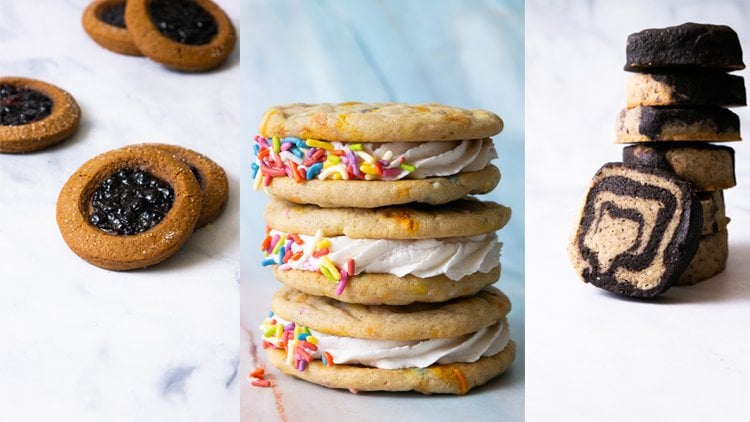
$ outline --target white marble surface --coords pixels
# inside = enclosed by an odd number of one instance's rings
[[[186,74],[170,71],[147,59],[117,55],[96,45],[82,30],[81,17],[88,0],[49,0],[27,1],[0,0],[0,75],[26,76],[45,80],[66,89],[80,102],[83,118],[77,135],[56,147],[29,155],[0,155],[0,344],[0,420],[142,421],[147,420],[238,421],[238,338],[235,324],[238,318],[239,239],[237,225],[239,214],[239,47],[222,68],[208,74]],[[63,242],[55,221],[55,203],[62,184],[87,158],[126,144],[154,140],[183,145],[206,154],[225,168],[230,180],[230,200],[225,214],[213,225],[195,233],[183,249],[164,263],[147,270],[117,273],[91,266],[74,255]],[[220,4],[239,28],[239,2],[220,0]]]
[[[726,192],[727,214],[733,219],[729,226],[730,256],[726,272],[695,286],[670,289],[660,300],[645,302],[620,299],[578,280],[569,263],[565,249],[590,178],[605,161],[620,161],[622,147],[614,144],[614,119],[624,103],[626,35],[646,28],[670,26],[688,21],[728,24],[736,30],[746,51],[750,50],[750,9],[745,1],[550,1],[528,0],[527,5],[526,49],[527,159],[526,187],[527,207],[527,362],[527,420],[532,421],[745,421],[750,413],[750,339],[747,328],[750,314],[750,150],[746,142],[730,144],[736,149],[738,187]],[[749,136],[750,114],[746,107],[733,109],[740,115],[746,140]]]
[[[265,389],[241,386],[242,421],[311,420],[447,420],[485,420],[489,414],[498,420],[516,421],[523,419],[524,337],[523,262],[523,136],[524,132],[523,81],[523,2],[514,1],[434,2],[393,0],[348,2],[323,0],[314,2],[247,0],[242,2],[242,134],[245,139],[242,149],[243,184],[241,225],[242,249],[241,291],[243,335],[240,373],[245,376],[254,365],[266,365],[276,388]],[[510,371],[498,380],[464,397],[424,396],[416,394],[360,394],[331,390],[281,375],[267,363],[255,332],[269,309],[271,297],[278,285],[267,268],[261,268],[258,249],[263,233],[262,211],[267,199],[261,194],[252,192],[248,179],[251,141],[264,110],[271,105],[295,102],[335,102],[348,100],[371,101],[440,102],[465,107],[484,108],[498,113],[505,121],[505,131],[495,139],[500,152],[499,166],[504,176],[497,190],[487,197],[513,207],[512,223],[499,233],[503,242],[503,274],[499,285],[511,298],[514,308],[509,317],[512,336],[519,345],[518,356]]]

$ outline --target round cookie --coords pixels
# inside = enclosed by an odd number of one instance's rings
[[[510,311],[510,300],[496,288],[489,287],[470,297],[435,304],[415,303],[403,306],[374,305],[370,306],[344,303],[328,298],[309,295],[287,287],[283,287],[277,291],[272,300],[272,310],[286,320],[329,334],[357,338],[382,339],[404,341],[456,337],[475,332],[500,320]]]
[[[185,242],[193,231],[201,210],[200,187],[187,165],[161,150],[136,146],[117,149],[99,155],[86,162],[70,177],[61,190],[57,203],[57,222],[64,240],[73,251],[83,259],[94,265],[111,270],[127,270],[146,267],[160,262],[175,253]]]
[[[500,229],[506,225],[511,215],[511,209],[497,203],[467,198],[451,202],[437,207],[414,204],[407,206],[391,206],[373,209],[351,208],[323,208],[313,205],[304,205],[281,200],[271,199],[266,209],[264,217],[267,224],[277,230],[312,235],[319,229],[323,236],[344,236],[362,239],[423,239],[468,236],[492,232]]]
[[[725,215],[725,205],[723,191],[714,191],[712,192],[697,192],[697,198],[699,199],[702,211],[703,219],[701,235],[704,236],[718,232],[726,229],[731,219]]]
[[[322,207],[345,207],[372,208],[414,202],[433,204],[443,204],[471,195],[489,193],[500,182],[500,171],[494,165],[489,165],[482,170],[470,172],[463,172],[455,175],[443,177],[431,177],[424,179],[404,179],[391,181],[333,180],[335,181],[309,180],[304,183],[297,183],[294,179],[286,177],[274,177],[270,184],[265,187],[267,193],[272,197],[302,204],[315,204]]]
[[[568,249],[572,265],[577,273],[584,281],[617,294],[639,297],[652,297],[660,294],[675,284],[697,251],[702,221],[700,205],[688,183],[670,172],[654,168],[630,166],[619,163],[608,163],[603,166],[594,177],[587,193],[579,222]]]
[[[486,273],[476,272],[457,280],[452,280],[444,275],[422,278],[410,274],[400,277],[395,275],[379,273],[364,273],[349,277],[349,282],[343,291],[337,294],[337,285],[319,272],[296,270],[282,271],[274,267],[274,277],[285,285],[311,295],[328,297],[343,302],[370,305],[406,305],[417,302],[435,303],[472,295],[499,280],[501,270],[499,265]]]
[[[727,189],[736,186],[734,149],[728,147],[696,142],[690,143],[671,142],[667,144],[659,143],[629,145],[623,149],[623,163],[630,165],[638,165],[659,168],[673,172],[690,183],[695,191],[714,191]]]
[[[729,250],[728,245],[728,234],[727,230],[721,230],[715,233],[702,236],[699,245],[698,250],[688,267],[678,280],[677,285],[691,285],[706,280],[723,271],[725,268]]]
[[[165,151],[188,166],[198,181],[202,195],[202,207],[200,216],[196,224],[196,230],[212,222],[224,211],[228,198],[228,182],[226,174],[222,167],[204,155],[190,149],[175,145],[156,143],[139,144],[138,146],[153,147]]]
[[[354,392],[363,391],[416,391],[423,394],[465,394],[476,386],[482,385],[505,372],[509,368],[515,357],[516,345],[511,340],[503,351],[488,357],[482,357],[477,362],[467,363],[437,364],[426,368],[386,369],[372,368],[355,365],[343,365],[327,366],[319,361],[314,361],[308,365],[306,371],[299,371],[286,364],[286,351],[267,349],[266,351],[272,364],[286,374],[317,384],[331,388],[348,389]]]
[[[721,107],[701,106],[680,108],[674,107],[658,107],[642,106],[629,109],[623,109],[618,116],[616,127],[616,143],[631,143],[661,141],[736,141],[741,140],[739,128],[739,117],[729,110]]]
[[[233,24],[219,6],[209,0],[128,0],[125,10],[125,18],[128,28],[138,49],[146,56],[168,67],[184,71],[206,71],[217,67],[226,60],[234,48],[237,36]]]
[[[687,105],[740,106],[746,105],[746,96],[744,78],[719,71],[686,71],[681,72],[667,73],[634,74],[628,78],[626,88],[626,97],[627,109],[639,106],[683,106]]]
[[[265,112],[260,127],[260,134],[266,137],[283,137],[292,136],[342,142],[441,141],[485,138],[500,133],[503,127],[503,121],[495,114],[484,110],[470,110],[438,104],[365,103],[349,102],[334,104],[294,104],[272,107]]]
[[[20,77],[0,77],[0,153],[22,153],[31,152],[43,149],[63,141],[73,135],[77,129],[80,121],[81,111],[75,99],[67,92],[53,85],[37,80]]]
[[[640,72],[656,69],[693,68],[711,68],[729,71],[744,69],[745,65],[742,60],[742,50],[736,32],[729,27],[724,25],[697,24],[688,22],[677,26],[654,29],[648,29],[629,35],[627,41],[625,70]]]
[[[84,29],[89,36],[98,44],[102,47],[117,53],[134,56],[142,56],[141,52],[135,44],[131,35],[127,29],[124,15],[126,0],[95,0],[86,9],[83,16],[82,21]]]

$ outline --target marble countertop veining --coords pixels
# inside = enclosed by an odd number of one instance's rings
[[[421,420],[481,420],[491,413],[497,420],[523,420],[524,385],[524,241],[523,143],[524,133],[524,9],[522,1],[449,1],[433,2],[396,0],[347,2],[325,0],[301,2],[288,0],[242,0],[242,135],[244,139],[241,153],[242,169],[249,169],[251,141],[264,110],[269,106],[294,102],[385,101],[418,102],[440,102],[457,106],[492,110],[504,119],[505,129],[495,140],[500,156],[497,162],[504,176],[497,189],[485,198],[513,207],[512,222],[499,233],[503,246],[501,288],[513,301],[510,323],[512,336],[519,346],[516,360],[508,373],[465,397],[423,396],[416,394],[352,394],[346,391],[331,390],[284,376],[268,364],[255,331],[270,308],[271,297],[279,285],[266,267],[261,269],[258,248],[264,228],[262,217],[266,196],[252,191],[249,170],[242,172],[241,258],[242,348],[240,373],[245,376],[254,365],[265,365],[276,388],[253,388],[246,384],[241,387],[241,415],[243,421],[308,420],[340,420],[347,417],[357,421],[398,419]]]
[[[16,155],[0,154],[0,344],[0,420],[141,421],[145,420],[238,421],[238,338],[235,325],[238,318],[239,240],[237,225],[239,218],[239,45],[222,68],[203,74],[176,73],[144,58],[119,55],[99,47],[85,34],[80,21],[88,0],[50,0],[26,1],[0,0],[0,76],[26,76],[53,83],[70,92],[82,108],[82,122],[75,136],[57,146],[32,154]],[[55,219],[55,206],[60,187],[82,163],[97,154],[120,146],[147,141],[158,141],[187,146],[212,158],[226,169],[231,187],[228,206],[220,220],[194,234],[180,252],[161,264],[145,270],[117,273],[93,267],[76,256],[61,239]],[[239,29],[240,3],[230,0],[217,0]]]
[[[726,271],[695,286],[672,288],[656,301],[623,300],[578,280],[569,263],[566,247],[589,182],[598,168],[608,161],[621,161],[622,145],[614,144],[616,115],[625,105],[625,50],[627,35],[644,29],[674,26],[688,21],[729,25],[737,32],[746,53],[750,48],[750,5],[743,1],[630,0],[626,1],[550,1],[530,0],[526,2],[527,146],[527,249],[527,341],[528,345],[527,416],[528,421],[631,421],[636,420],[745,421],[750,411],[747,394],[750,389],[750,336],[746,335],[750,311],[750,149],[747,144],[750,110],[745,106],[731,109],[740,116],[745,141],[724,144],[735,148],[737,186],[725,192],[730,249]],[[747,69],[734,74],[747,77]]]

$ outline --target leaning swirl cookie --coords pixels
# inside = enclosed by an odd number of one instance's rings
[[[341,303],[331,299],[308,295],[289,288],[283,288],[275,294],[272,304],[273,311],[262,324],[263,344],[273,365],[285,373],[326,387],[348,389],[352,391],[415,391],[425,394],[463,394],[501,374],[509,367],[515,357],[515,344],[511,341],[506,316],[510,309],[510,301],[498,290],[490,287],[469,298],[437,304],[415,304],[404,306],[369,306]]]
[[[503,121],[495,114],[482,110],[468,110],[436,104],[411,105],[394,103],[369,104],[352,102],[336,104],[295,104],[270,108],[264,115],[254,147],[255,161],[252,165],[255,189],[263,187],[270,196],[298,203],[310,203],[325,207],[350,207],[369,208],[413,202],[440,204],[459,199],[467,195],[486,193],[493,189],[501,179],[498,169],[489,162],[498,156],[489,137],[501,132]]]
[[[392,206],[373,209],[341,208],[323,208],[313,205],[303,205],[272,199],[265,213],[268,230],[261,247],[265,256],[264,265],[274,265],[274,276],[284,284],[309,294],[323,296],[350,303],[401,305],[417,302],[440,302],[474,294],[499,279],[501,243],[495,233],[507,223],[511,213],[510,209],[498,204],[470,199],[456,201],[440,206]]]

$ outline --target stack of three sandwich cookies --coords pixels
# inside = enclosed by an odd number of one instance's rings
[[[623,163],[608,163],[595,175],[586,198],[579,225],[569,249],[573,266],[585,281],[618,294],[647,297],[659,295],[674,285],[695,283],[710,278],[724,269],[728,255],[727,217],[725,211],[723,191],[735,185],[733,148],[709,143],[740,140],[739,117],[725,107],[746,105],[744,79],[728,72],[744,68],[741,49],[736,33],[727,26],[687,23],[679,26],[657,29],[649,29],[629,35],[627,43],[625,71],[637,72],[628,79],[626,92],[627,104],[618,117],[616,128],[617,144],[634,144],[623,149]]]
[[[726,107],[747,105],[744,78],[728,72],[744,69],[741,47],[736,33],[728,26],[688,23],[674,27],[644,30],[628,37],[626,71],[637,72],[628,79],[626,91],[627,107],[622,113],[618,126],[618,143],[637,143],[623,149],[623,163],[666,169],[689,182],[700,203],[702,212],[701,236],[697,252],[676,284],[693,284],[711,277],[724,269],[728,254],[728,235],[723,190],[735,186],[734,151],[731,147],[714,145],[708,142],[741,141],[739,117]],[[626,122],[634,116],[639,116],[637,129],[634,123]]]
[[[261,247],[265,255],[264,265],[273,266],[275,276],[283,285],[272,300],[272,311],[262,323],[263,344],[273,365],[285,373],[328,387],[362,391],[380,390],[462,394],[504,372],[515,357],[515,344],[510,340],[506,316],[510,309],[509,298],[492,286],[500,277],[499,257],[501,244],[494,232],[507,224],[511,210],[498,204],[476,200],[466,195],[490,192],[499,182],[500,172],[488,162],[497,156],[490,137],[500,132],[503,122],[493,113],[429,104],[421,105],[344,103],[274,107],[265,113],[256,142],[253,168],[256,188],[263,188],[272,198],[265,212],[267,232]]]

